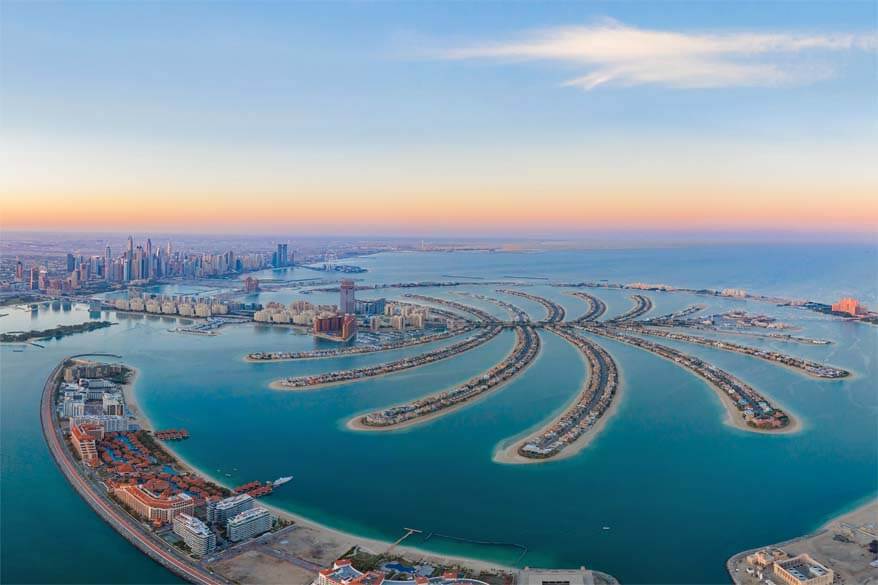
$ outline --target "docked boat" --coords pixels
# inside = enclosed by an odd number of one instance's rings
[[[272,487],[277,487],[286,483],[292,480],[294,478],[291,476],[287,476],[279,478],[272,482]]]

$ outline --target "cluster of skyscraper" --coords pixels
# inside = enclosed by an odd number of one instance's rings
[[[277,250],[272,255],[271,266],[277,268],[292,266],[294,263],[293,255],[288,254],[288,244],[284,243],[279,243],[277,246]]]
[[[231,250],[219,253],[186,253],[172,250],[170,241],[165,247],[154,246],[149,237],[144,244],[135,245],[133,237],[129,235],[125,249],[120,256],[114,256],[111,247],[107,245],[103,256],[85,256],[68,253],[66,257],[66,278],[50,278],[47,267],[35,265],[26,270],[21,261],[16,263],[15,280],[32,290],[64,290],[77,289],[89,281],[100,280],[108,282],[130,282],[170,277],[199,278],[264,269],[270,267],[284,267],[293,265],[293,255],[288,252],[288,244],[277,244],[277,250],[269,256],[265,253],[238,254]]]

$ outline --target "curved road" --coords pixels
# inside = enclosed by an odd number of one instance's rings
[[[50,451],[57,465],[73,487],[96,512],[125,538],[146,554],[179,576],[193,583],[214,585],[227,584],[227,581],[201,567],[187,561],[168,549],[168,544],[163,542],[160,544],[156,537],[136,520],[125,512],[116,504],[100,493],[91,482],[83,478],[78,469],[78,463],[66,447],[65,442],[55,418],[53,404],[54,391],[65,363],[69,360],[80,356],[69,356],[54,368],[45,384],[42,396],[40,414],[42,430]]]

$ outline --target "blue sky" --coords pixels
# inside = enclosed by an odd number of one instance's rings
[[[727,184],[744,177],[742,192],[776,170],[779,188],[822,185],[824,198],[834,188],[857,193],[849,204],[867,205],[861,192],[877,185],[875,171],[864,168],[876,145],[875,2],[706,2],[672,2],[474,2],[54,3],[4,3],[0,27],[0,91],[5,167],[13,172],[5,196],[62,191],[82,195],[144,188],[151,181],[158,195],[218,190],[230,198],[254,184],[272,205],[282,193],[305,198],[309,193],[346,198],[392,191],[391,203],[407,192],[425,204],[441,202],[440,188],[469,193],[531,187],[574,194],[649,190],[630,178],[656,176],[652,200],[678,190],[690,193],[683,206],[716,175]],[[665,82],[613,81],[587,90],[564,83],[617,66],[592,59],[536,58],[527,54],[485,55],[485,48],[512,47],[573,27],[604,27],[715,40],[745,38],[731,56],[710,57],[704,66],[716,69],[728,62],[795,72],[793,81],[719,84],[710,88]],[[752,35],[855,39],[853,48],[746,52]],[[657,69],[640,59],[637,75]]]

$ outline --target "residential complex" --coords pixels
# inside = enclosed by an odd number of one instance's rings
[[[227,520],[226,525],[226,533],[229,540],[233,542],[237,542],[263,533],[271,529],[274,521],[273,517],[267,509],[260,507],[255,507],[246,510]]]
[[[253,497],[245,493],[226,498],[220,501],[212,500],[206,503],[206,516],[208,522],[215,523],[222,525],[231,518],[245,511],[252,509],[255,504]]]

